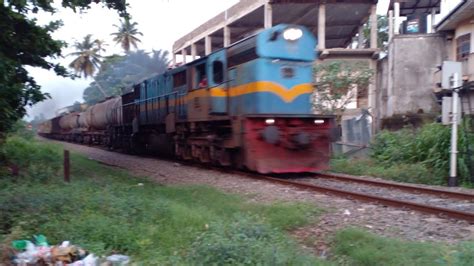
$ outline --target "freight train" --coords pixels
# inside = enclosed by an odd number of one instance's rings
[[[313,65],[316,58],[316,40],[312,33],[304,27],[295,25],[277,25],[189,63],[143,81],[129,88],[119,97],[109,99],[90,107],[84,112],[66,114],[52,119],[40,126],[39,133],[47,137],[81,143],[100,143],[114,149],[138,152],[148,152],[211,164],[244,168],[261,173],[290,173],[323,170],[327,168],[331,150],[331,131],[334,127],[333,116],[317,115],[312,114],[311,96],[313,91]]]

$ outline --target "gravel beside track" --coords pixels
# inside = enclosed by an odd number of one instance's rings
[[[320,216],[318,221],[314,224],[300,228],[291,232],[301,243],[305,247],[313,251],[317,254],[327,254],[329,247],[328,241],[335,231],[349,227],[357,227],[365,229],[379,235],[407,240],[444,242],[452,244],[461,241],[474,239],[474,226],[464,221],[444,219],[411,211],[378,205],[364,203],[276,184],[247,178],[231,173],[226,173],[222,171],[210,170],[184,165],[170,161],[151,158],[134,156],[76,144],[57,142],[63,144],[65,148],[83,154],[91,159],[128,170],[134,175],[150,177],[160,184],[170,185],[181,184],[203,184],[212,186],[226,192],[237,193],[250,201],[268,203],[278,201],[299,201],[313,203],[317,206],[323,208],[327,211]]]
[[[389,198],[429,205],[455,210],[474,213],[474,194],[471,200],[461,200],[457,199],[436,197],[436,195],[432,195],[421,193],[412,193],[398,189],[378,187],[364,184],[349,182],[343,182],[339,180],[332,180],[324,178],[314,178],[302,178],[297,180],[301,182],[318,185],[355,192]]]

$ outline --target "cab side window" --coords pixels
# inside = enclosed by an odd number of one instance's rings
[[[177,89],[177,88],[182,86],[186,84],[186,73],[184,70],[173,75],[173,89]]]
[[[224,79],[224,66],[222,62],[217,60],[213,62],[213,68],[212,66],[213,72],[213,81],[215,84],[219,84],[223,83]]]
[[[201,63],[203,64],[196,65],[194,69],[194,89],[205,88],[209,87],[208,86],[206,69],[206,65],[205,63]]]

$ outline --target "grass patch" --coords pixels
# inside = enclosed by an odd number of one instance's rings
[[[241,219],[228,225],[220,223],[213,224],[208,232],[202,235],[193,245],[193,250],[190,257],[190,262],[198,262],[198,265],[226,265],[230,264],[245,265],[315,265],[315,263],[322,264],[312,260],[310,256],[306,255],[294,256],[292,254],[295,250],[292,242],[288,240],[286,236],[282,234],[278,231],[262,224],[256,224],[250,219]],[[262,246],[272,242],[272,245]]]
[[[460,244],[456,246],[448,246],[440,244],[428,243],[411,242],[379,237],[357,229],[347,229],[337,233],[334,240],[334,251],[340,264],[367,266],[374,265],[425,265],[429,266],[436,265],[456,265],[463,266],[474,265],[474,242],[468,242]]]
[[[207,186],[161,186],[145,179],[131,176],[125,171],[101,165],[76,154],[72,154],[72,170],[71,175],[72,183],[66,185],[57,171],[52,172],[38,182],[38,177],[29,173],[21,177],[1,176],[0,181],[0,239],[6,246],[12,238],[27,238],[39,233],[46,235],[50,243],[59,243],[64,240],[69,240],[99,255],[117,252],[129,255],[137,262],[142,262],[147,265],[158,264],[263,264],[287,265],[291,264],[312,265],[321,263],[316,258],[302,253],[294,242],[285,234],[286,230],[312,222],[319,211],[312,206],[305,204],[280,203],[269,205],[249,203],[238,196],[225,194]],[[60,154],[60,147],[22,140],[14,140],[20,142],[21,151],[31,152],[33,147],[42,154],[46,149],[48,154]],[[48,156],[35,156],[29,163],[49,162]],[[22,163],[20,153],[14,156]]]
[[[372,159],[360,159],[338,158],[333,158],[330,163],[332,172],[363,176],[368,176],[384,178],[384,179],[402,182],[438,185],[445,184],[421,163],[412,163],[414,164],[401,163],[393,165],[385,165],[378,163]]]

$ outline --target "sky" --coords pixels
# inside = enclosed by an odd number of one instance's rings
[[[238,2],[238,0],[154,0],[150,1],[136,0],[127,0],[130,6],[129,11],[133,21],[138,23],[137,29],[144,34],[138,37],[143,41],[139,44],[139,48],[148,51],[161,49],[170,51],[175,40],[180,38],[211,18]],[[113,25],[120,25],[118,14],[114,11],[94,4],[87,12],[75,13],[69,9],[63,9],[58,4],[58,11],[53,15],[46,13],[41,13],[35,16],[40,24],[45,24],[52,20],[61,19],[65,25],[53,34],[54,38],[66,41],[70,46],[63,51],[64,58],[58,59],[65,67],[74,59],[66,56],[74,51],[71,47],[76,41],[80,41],[88,34],[92,34],[94,38],[103,40],[108,44],[106,54],[123,53],[121,47],[113,42],[111,34],[118,29]],[[33,119],[35,115],[42,113],[48,118],[53,117],[56,110],[68,105],[72,105],[74,101],[82,101],[82,92],[92,80],[91,79],[77,78],[73,80],[56,76],[53,72],[35,68],[28,68],[31,74],[42,87],[42,91],[50,94],[52,99],[37,104],[28,110],[27,120]],[[379,0],[377,13],[385,15],[387,11],[389,0]],[[449,9],[456,5],[460,0],[443,0]]]

